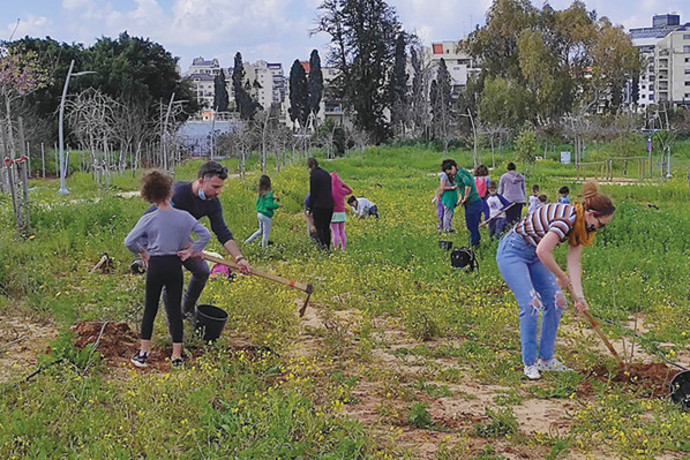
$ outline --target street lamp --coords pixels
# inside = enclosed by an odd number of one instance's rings
[[[69,81],[71,76],[78,76],[96,73],[95,71],[83,71],[72,74],[74,64],[74,60],[71,61],[63,89],[59,112],[59,148],[60,186],[59,193],[65,195],[69,194],[69,191],[66,186],[65,177],[67,168],[65,163],[64,148],[63,120],[64,116],[64,107]]]

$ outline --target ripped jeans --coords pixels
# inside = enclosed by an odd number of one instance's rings
[[[525,366],[535,364],[537,357],[537,336],[539,316],[541,312],[541,334],[538,351],[540,359],[549,360],[554,357],[554,349],[557,332],[562,312],[566,304],[566,299],[558,285],[555,277],[542,263],[536,255],[536,248],[528,243],[513,230],[500,240],[496,258],[499,269],[504,279],[514,294],[520,309],[519,318],[522,353],[522,360]]]

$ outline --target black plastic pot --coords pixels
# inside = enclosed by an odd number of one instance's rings
[[[205,304],[197,305],[196,314],[196,323],[195,327],[198,333],[205,342],[214,341],[219,338],[223,330],[229,314],[222,309],[213,305]]]
[[[445,241],[439,240],[438,243],[440,248],[443,249],[447,250],[451,250],[453,246],[453,242],[451,241]]]
[[[670,387],[670,395],[673,402],[680,405],[686,410],[690,410],[690,370],[685,370],[676,375],[671,382]]]

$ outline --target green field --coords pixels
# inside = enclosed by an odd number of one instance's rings
[[[269,174],[284,207],[275,213],[269,249],[240,243],[256,229],[255,190],[259,172],[254,167],[245,179],[230,177],[221,197],[227,222],[252,266],[291,279],[314,284],[316,290],[304,319],[295,314],[305,294],[259,278],[240,276],[235,282],[211,279],[200,301],[222,307],[231,315],[222,338],[215,345],[203,344],[185,329],[185,347],[195,357],[186,369],[170,373],[166,367],[141,373],[123,359],[105,359],[88,347],[80,350],[69,327],[80,321],[126,322],[137,331],[144,299],[144,278],[128,273],[131,257],[122,240],[147,206],[140,198],[121,198],[117,192],[137,190],[137,178],[113,176],[113,190],[100,195],[90,175],[78,172],[68,178],[69,196],[58,195],[56,180],[32,181],[30,190],[33,239],[23,239],[14,228],[11,199],[0,195],[2,229],[0,245],[0,458],[329,458],[553,458],[683,458],[690,455],[690,416],[643,382],[624,383],[613,380],[617,364],[588,325],[569,308],[564,316],[556,349],[558,358],[578,371],[527,382],[522,373],[516,302],[499,275],[495,261],[496,244],[483,230],[479,274],[453,270],[437,240],[450,239],[458,246],[468,244],[461,213],[456,214],[456,235],[441,238],[436,231],[434,195],[440,161],[448,155],[467,167],[472,161],[469,152],[444,154],[417,147],[382,147],[321,163],[327,171],[336,171],[356,193],[378,204],[381,220],[347,220],[348,252],[321,253],[309,242],[301,206],[309,187],[305,161]],[[654,178],[622,185],[601,184],[617,205],[615,219],[583,253],[583,280],[590,309],[621,354],[637,363],[661,362],[662,356],[690,367],[690,239],[689,144],[681,142],[674,152],[674,178],[660,181],[656,163]],[[573,199],[582,191],[573,166],[561,165],[549,157],[517,169],[526,174],[528,187],[537,182],[552,201],[561,185],[569,185]],[[161,357],[170,344],[163,314],[158,314],[153,343]],[[105,251],[115,260],[112,273],[87,273]],[[186,163],[175,171],[177,180],[193,180],[199,162]],[[491,178],[498,180],[511,156],[499,153]],[[33,369],[63,359],[24,383]],[[565,265],[565,247],[557,249],[557,260]],[[491,153],[482,152],[481,160],[491,165]],[[222,252],[214,238],[208,249]],[[614,175],[622,179],[621,164]]]

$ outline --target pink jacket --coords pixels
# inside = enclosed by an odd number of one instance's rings
[[[345,203],[345,197],[353,192],[342,180],[341,180],[336,172],[331,172],[332,184],[332,193],[334,204],[333,212],[346,212]]]

